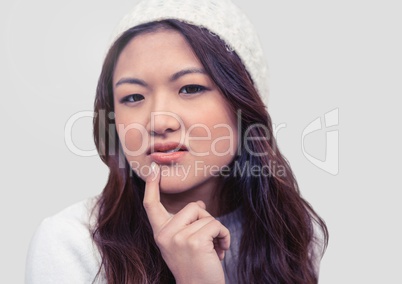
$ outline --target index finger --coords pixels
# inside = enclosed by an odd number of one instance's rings
[[[156,163],[152,162],[151,167],[152,173],[147,177],[146,182],[144,196],[143,205],[145,209],[154,233],[158,231],[169,219],[171,216],[165,208],[160,201],[160,191],[159,187],[160,177],[160,168]]]

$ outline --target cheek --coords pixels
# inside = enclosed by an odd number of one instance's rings
[[[211,147],[216,153],[214,154],[218,155],[234,155],[237,148],[238,141],[237,130],[233,125],[229,124],[223,124],[216,127],[213,131]]]
[[[149,140],[148,132],[145,127],[144,123],[131,119],[128,117],[120,116],[116,115],[116,129],[121,145],[126,156],[128,160],[132,160],[136,158],[136,157],[145,153],[147,149]]]
[[[224,113],[221,115],[209,115],[206,120],[206,116],[198,117],[198,120],[194,120],[192,125],[200,125],[197,127],[193,127],[188,133],[188,137],[191,139],[189,143],[191,148],[194,153],[198,153],[202,156],[208,156],[213,159],[216,157],[221,158],[225,156],[234,156],[237,150],[238,140],[237,127],[235,123],[231,120],[229,115]],[[223,113],[221,109],[219,113]]]

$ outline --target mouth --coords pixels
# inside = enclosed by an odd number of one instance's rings
[[[167,143],[157,143],[153,145],[151,145],[147,152],[148,155],[150,155],[154,153],[163,153],[167,154],[172,153],[184,151],[187,151],[187,147],[184,145],[179,143],[173,142],[169,142]]]
[[[188,151],[186,146],[182,144],[174,142],[167,143],[158,143],[151,146],[148,151],[148,154],[151,160],[159,164],[170,165],[180,161],[184,157]]]

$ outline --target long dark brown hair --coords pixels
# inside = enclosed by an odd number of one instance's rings
[[[161,29],[172,29],[181,33],[190,45],[208,74],[219,88],[232,110],[241,120],[240,136],[248,135],[249,140],[239,139],[241,150],[232,163],[232,170],[224,174],[224,187],[219,193],[219,208],[226,213],[240,207],[243,217],[243,235],[240,242],[237,276],[240,283],[317,283],[316,261],[322,257],[328,241],[328,232],[325,224],[308,203],[301,197],[296,180],[287,162],[280,152],[273,136],[271,119],[261,98],[255,88],[251,78],[235,51],[228,50],[224,42],[217,36],[205,29],[175,20],[165,20],[145,24],[129,29],[117,39],[107,54],[99,80],[96,93],[94,127],[94,138],[101,158],[110,170],[108,181],[98,201],[96,209],[97,223],[93,231],[93,238],[101,253],[102,261],[98,276],[102,274],[109,283],[175,283],[173,276],[163,259],[153,237],[153,233],[145,211],[142,205],[145,184],[130,168],[124,157],[116,132],[113,116],[114,109],[112,79],[118,56],[131,39],[140,34],[152,32]],[[240,174],[234,170],[254,166],[269,169],[269,175]],[[321,234],[321,246],[316,251],[317,241],[315,226]],[[268,139],[251,139],[263,136]],[[255,153],[267,153],[263,155]]]

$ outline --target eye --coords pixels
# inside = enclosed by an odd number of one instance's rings
[[[205,90],[206,90],[206,88],[202,86],[198,85],[187,85],[183,87],[182,87],[179,92],[181,93],[188,94],[194,94],[199,93]]]
[[[144,99],[144,96],[140,94],[133,94],[129,95],[125,97],[120,100],[121,103],[135,103],[140,101]]]

